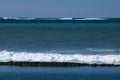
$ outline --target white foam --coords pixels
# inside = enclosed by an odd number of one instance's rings
[[[35,53],[19,52],[14,52],[4,51],[0,51],[0,62],[15,61],[29,61],[33,62],[37,61],[44,62],[71,62],[78,63],[82,63],[95,64],[93,63],[100,64],[109,64],[120,65],[120,54],[114,55],[110,54],[112,55],[90,55],[74,54],[65,54],[49,53]]]
[[[59,20],[73,20],[73,18],[59,18]]]
[[[90,17],[92,18],[87,17],[85,18],[79,18],[74,20],[105,20],[105,18],[98,18]]]
[[[8,20],[6,19],[10,19],[21,20],[32,20],[36,18],[28,17],[3,17],[1,18]]]
[[[22,20],[36,20],[34,19],[43,20],[107,20],[107,18],[102,18],[96,17],[92,17],[78,18],[69,18],[65,17],[57,18],[42,18],[28,17],[0,17],[6,20],[9,19]]]
[[[120,49],[102,49],[90,48],[85,49],[88,50],[90,52],[96,52],[99,53],[97,52],[104,53],[111,53],[120,52]]]

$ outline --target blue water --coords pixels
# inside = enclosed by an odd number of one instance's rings
[[[75,50],[79,50],[89,48],[105,49],[103,48],[112,49],[119,49],[120,45],[120,23],[3,23],[5,24],[0,24],[0,50],[20,51],[56,51]]]
[[[120,67],[15,67],[5,66],[1,66],[0,69],[0,80],[120,80]]]
[[[68,61],[76,61],[82,57],[76,57],[73,55],[83,55],[88,57],[88,58],[82,59],[83,63],[87,61],[89,63],[100,63],[120,64],[120,20],[119,18],[115,19],[99,20],[47,20],[36,19],[28,20],[27,20],[5,19],[0,18],[0,61],[21,60],[26,60],[26,58],[29,60],[34,60],[35,57],[25,57],[28,55],[22,55],[31,53],[32,55],[37,53],[37,55],[43,53],[41,54],[46,54],[45,61],[50,60],[55,62],[56,58],[64,61],[64,60],[68,59]],[[120,67],[20,67],[4,66],[0,66],[0,80],[120,80]],[[71,58],[70,60],[66,57],[63,57],[64,55],[66,56],[66,53]],[[98,56],[94,58],[89,57],[91,55],[97,56],[96,55]],[[61,56],[57,57],[57,53],[58,54],[62,54],[62,58],[61,57]],[[51,55],[55,57],[48,56],[46,56],[47,54],[53,54]],[[42,60],[45,56],[39,56],[39,58],[43,57]],[[15,56],[19,54],[19,56],[15,57]],[[101,57],[98,57],[101,56],[101,55],[105,55]],[[55,54],[56,56],[54,56],[54,52]],[[36,57],[38,60],[37,56]]]

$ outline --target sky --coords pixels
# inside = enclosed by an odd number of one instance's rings
[[[0,0],[0,16],[3,17],[119,17],[120,19],[120,0]]]

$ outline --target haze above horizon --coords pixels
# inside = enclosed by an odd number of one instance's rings
[[[20,1],[16,0],[1,0],[0,3],[0,16],[3,17],[117,17],[115,18],[120,17],[120,9],[119,9],[120,7],[119,2],[120,4],[120,0],[91,0],[93,1],[87,0],[68,0],[70,1],[66,0],[67,1],[63,0],[18,0]]]

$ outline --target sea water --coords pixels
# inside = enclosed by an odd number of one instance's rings
[[[17,67],[5,66],[1,66],[0,69],[0,80],[120,80],[120,67]]]
[[[120,65],[120,19],[118,18],[41,18],[43,19],[35,18],[0,18],[0,62],[15,61],[30,61],[35,62],[33,61],[46,62],[72,62],[76,63],[99,64],[109,64]],[[119,80],[118,73],[119,75],[120,71],[116,72],[116,70],[120,68],[119,67],[115,68],[96,68],[85,67],[80,68],[64,68],[68,70],[67,73],[63,71],[63,74],[59,73],[59,68],[57,72],[61,75],[56,75],[56,76],[64,78],[65,75],[69,77],[72,77],[67,79],[86,80],[90,79],[88,78],[91,77],[95,77],[92,75],[96,75],[96,79],[100,77],[98,75],[104,76],[103,79],[108,80]],[[36,75],[41,75],[43,78],[45,74],[46,75],[52,79],[56,72],[50,73],[48,74],[49,70],[49,68],[47,68],[48,72],[44,74],[38,71],[35,76],[34,73],[27,73],[26,69],[22,74],[24,73],[27,75],[34,76],[32,77],[36,76],[36,80],[40,80],[40,76]],[[15,77],[12,75],[16,75],[13,71],[12,74],[6,71],[1,78],[6,79],[4,78],[3,78],[5,74],[10,76],[11,77]],[[89,76],[89,77],[84,79],[80,78],[79,71],[82,70],[84,75],[83,76],[85,77]],[[104,79],[105,75],[113,75],[114,79],[110,78],[105,78]],[[78,77],[79,78],[73,77],[69,75],[73,75]],[[107,71],[108,69],[112,69],[114,71]],[[28,71],[32,72],[32,68]],[[74,71],[72,74],[72,70],[75,70],[75,74]],[[16,73],[21,74],[19,71]],[[97,80],[101,80],[103,78],[101,78]],[[9,72],[9,66],[8,69],[6,68]],[[98,71],[99,69],[103,71]],[[69,71],[71,73],[68,75]],[[17,72],[17,68],[15,68],[16,70]],[[87,72],[83,71],[87,70]],[[4,72],[0,72],[0,74],[2,73]],[[20,75],[17,75],[18,76],[20,77]]]

